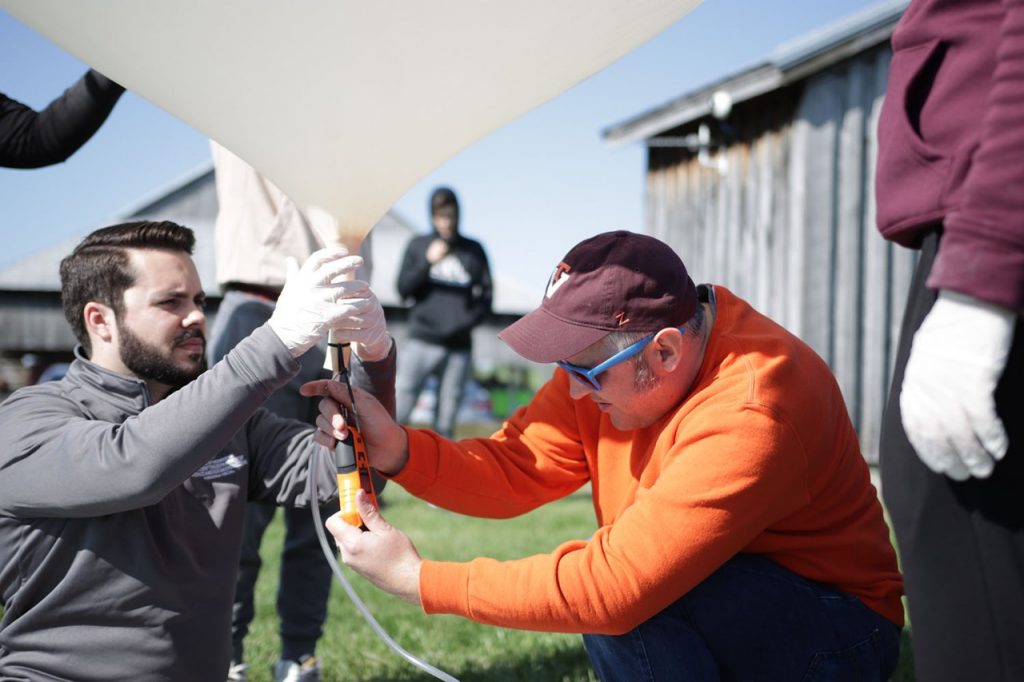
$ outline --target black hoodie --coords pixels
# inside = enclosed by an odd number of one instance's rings
[[[449,254],[431,266],[426,257],[427,249],[433,240],[442,238],[436,231],[414,238],[407,247],[396,286],[402,299],[413,299],[409,320],[409,335],[419,340],[453,349],[471,349],[471,330],[491,311],[492,295],[492,283],[486,254],[481,244],[474,240],[461,236],[456,225],[454,237],[449,241]]]

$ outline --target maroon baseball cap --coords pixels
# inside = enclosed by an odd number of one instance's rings
[[[582,351],[612,331],[655,332],[663,328],[680,326],[692,317],[697,304],[696,288],[679,256],[666,244],[655,238],[626,231],[616,231],[601,234],[583,241],[571,249],[555,268],[548,282],[541,305],[499,333],[498,337],[520,355],[535,362],[546,363],[568,358]]]

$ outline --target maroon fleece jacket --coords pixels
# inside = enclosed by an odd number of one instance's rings
[[[912,248],[938,223],[943,223],[943,238],[927,284],[930,288],[955,290],[1024,313],[1024,0],[913,0],[892,37],[893,55],[886,98],[879,124],[879,154],[876,181],[878,227],[886,238]]]

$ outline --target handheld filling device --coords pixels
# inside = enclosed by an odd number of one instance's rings
[[[350,349],[348,343],[337,343],[329,336],[326,365],[334,374],[334,380],[346,384],[353,410],[342,412],[348,425],[349,437],[337,443],[333,454],[336,468],[341,514],[344,520],[351,525],[358,527],[363,525],[356,506],[356,493],[360,487],[368,494],[374,507],[379,507],[374,489],[365,443],[362,437],[349,372]],[[336,560],[334,551],[329,547],[320,513],[313,476],[312,500],[310,506],[316,533],[325,557],[349,598],[366,621],[382,640],[397,654],[408,662],[434,677],[445,682],[459,682],[456,678],[416,657],[400,646],[382,627],[373,616],[343,574]],[[320,453],[327,448],[317,448],[314,452],[315,459],[311,466],[315,469]]]
[[[339,355],[333,379],[346,385],[352,407],[350,411],[342,407],[342,413],[348,427],[348,437],[336,444],[334,452],[341,516],[349,524],[358,527],[363,525],[356,506],[356,493],[361,488],[365,491],[374,507],[378,506],[364,440],[361,434],[359,418],[348,370],[349,352],[348,344],[339,344],[329,343],[329,353]]]

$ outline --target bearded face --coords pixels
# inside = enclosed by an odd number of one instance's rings
[[[120,357],[125,366],[141,379],[155,381],[175,388],[179,388],[194,380],[207,369],[205,354],[205,336],[200,329],[189,329],[184,331],[165,347],[146,341],[132,331],[129,326],[122,324],[120,328]]]

